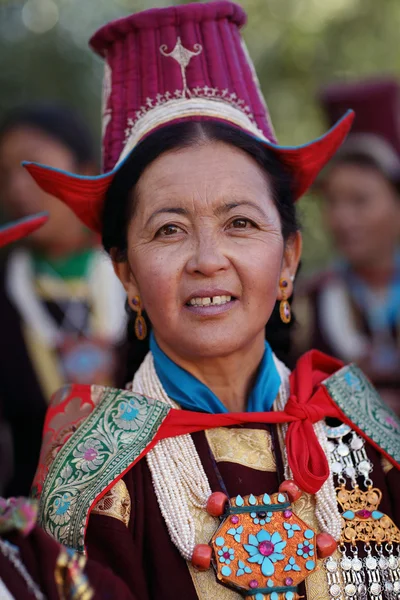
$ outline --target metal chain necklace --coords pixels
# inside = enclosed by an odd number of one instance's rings
[[[366,453],[365,441],[345,424],[335,427],[325,426],[328,442],[327,448],[330,465],[335,478],[337,501],[342,510],[342,527],[339,548],[340,558],[329,557],[325,563],[331,600],[400,600],[400,532],[391,519],[378,509],[383,495],[380,489],[374,488],[371,476],[373,466]],[[359,558],[359,551],[363,546],[365,557]]]
[[[3,555],[11,562],[16,570],[19,574],[24,580],[30,592],[35,598],[37,600],[46,600],[45,596],[41,592],[37,584],[35,583],[20,559],[18,547],[5,540],[0,539],[0,550]]]

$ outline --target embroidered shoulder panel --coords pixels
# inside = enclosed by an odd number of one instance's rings
[[[360,369],[353,364],[344,367],[323,382],[330,396],[348,418],[385,452],[398,463],[400,463],[400,420],[392,410],[384,403],[375,389]]]
[[[38,466],[34,479],[31,494],[35,498],[39,499],[43,486],[51,465],[59,451],[71,435],[77,430],[101,399],[106,388],[102,386],[94,386],[73,384],[64,386],[53,394],[47,411],[43,430],[42,443]]]
[[[60,449],[51,466],[43,487],[39,508],[40,521],[45,530],[59,542],[80,552],[84,552],[84,535],[88,516],[92,506],[105,490],[126,471],[152,441],[170,409],[166,404],[128,391],[109,388],[105,388],[101,400],[91,413]]]

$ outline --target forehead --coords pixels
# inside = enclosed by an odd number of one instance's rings
[[[139,180],[136,191],[139,204],[151,208],[156,204],[171,200],[177,200],[191,202],[198,200],[216,201],[232,195],[261,200],[271,197],[271,188],[268,176],[252,157],[242,150],[222,142],[202,142],[190,147],[170,151],[163,154],[148,166]],[[151,196],[151,207],[147,201]]]

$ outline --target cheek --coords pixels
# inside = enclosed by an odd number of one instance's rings
[[[178,284],[182,268],[181,261],[173,260],[166,248],[161,248],[154,250],[142,249],[138,248],[129,253],[129,262],[131,266],[131,270],[134,275],[145,310],[148,312],[150,319],[153,312],[163,312],[170,309],[177,296],[178,290]]]
[[[283,256],[283,240],[277,239],[261,245],[257,245],[254,249],[248,248],[247,251],[242,253],[238,263],[238,269],[244,286],[245,296],[248,300],[248,302],[257,303],[257,306],[263,307],[275,303],[278,289],[282,266]]]

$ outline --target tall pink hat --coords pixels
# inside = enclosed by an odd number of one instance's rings
[[[356,115],[351,132],[339,153],[343,155],[355,153],[370,156],[389,178],[400,180],[400,83],[392,78],[374,78],[354,82],[331,84],[321,90],[319,97],[330,124],[334,123],[343,112],[344,107],[354,109]]]
[[[47,222],[48,218],[48,213],[38,213],[38,214],[30,216],[0,227],[0,248],[1,248],[19,240],[27,236],[35,231]]]
[[[274,151],[292,173],[294,199],[299,198],[310,186],[321,169],[336,151],[349,131],[354,115],[349,112],[324,136],[306,145],[298,147],[280,147],[277,142],[254,68],[239,31],[246,21],[246,16],[242,8],[228,1],[216,1],[149,10],[112,22],[100,29],[91,39],[91,47],[106,61],[103,90],[103,175],[95,177],[82,177],[33,163],[25,163],[26,168],[45,191],[63,200],[94,231],[101,232],[103,204],[107,190],[120,167],[133,150],[146,136],[166,125],[187,120],[214,120],[230,124],[253,136]]]

